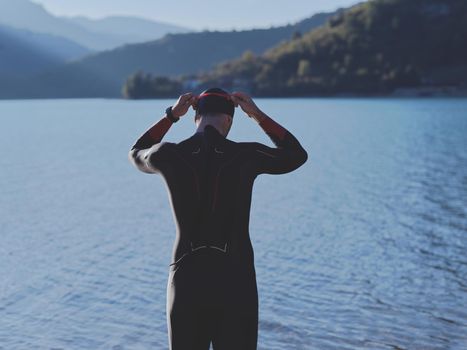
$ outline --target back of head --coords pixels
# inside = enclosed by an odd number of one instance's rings
[[[233,119],[235,108],[235,106],[233,102],[230,97],[230,94],[224,90],[219,88],[211,88],[202,92],[199,97],[197,104],[197,113],[200,115],[206,115],[225,114],[230,115]]]

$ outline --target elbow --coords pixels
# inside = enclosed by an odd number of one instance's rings
[[[289,158],[288,166],[287,167],[286,173],[289,172],[294,171],[301,167],[307,160],[308,159],[308,155],[306,151],[302,149],[302,151],[292,154],[294,155]]]
[[[141,157],[140,153],[139,155],[140,150],[133,147],[129,152],[128,154],[128,158],[131,164],[137,168],[139,170],[145,173],[152,173],[148,168],[145,163]]]
[[[302,148],[300,152],[297,154],[296,159],[296,168],[298,168],[302,166],[308,159],[308,153]]]
[[[303,149],[301,156],[301,162],[300,166],[304,164],[308,159],[308,153]]]
[[[138,161],[137,155],[138,151],[137,149],[133,148],[129,151],[128,155],[128,159],[130,163],[137,167]]]

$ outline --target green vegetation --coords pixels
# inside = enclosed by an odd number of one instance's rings
[[[235,60],[218,65],[214,70],[200,77],[203,83],[210,85],[221,85],[232,90],[240,83],[256,95],[265,96],[293,96],[332,95],[345,93],[362,94],[386,94],[403,87],[438,86],[459,86],[467,83],[467,2],[462,0],[371,0],[365,3],[355,6],[331,18],[324,26],[302,35],[295,35],[293,39],[268,51],[263,55],[255,57],[249,54]]]
[[[101,52],[47,71],[31,79],[27,86],[41,86],[28,93],[23,93],[22,97],[57,97],[61,98],[74,97],[122,97],[122,87],[129,76],[139,71],[143,71],[159,77],[164,76],[181,79],[183,75],[208,71],[221,62],[233,59],[240,56],[243,52],[250,50],[258,55],[286,40],[291,39],[295,32],[306,32],[324,23],[333,13],[323,13],[315,15],[296,24],[266,29],[259,29],[240,31],[209,31],[181,34],[170,34],[158,40],[136,44],[126,45],[113,50]]]
[[[139,72],[129,77],[124,86],[122,93],[125,98],[133,99],[156,98],[166,98],[176,96],[180,94],[182,90],[182,86],[180,82],[166,77],[155,77],[150,74],[147,74]]]

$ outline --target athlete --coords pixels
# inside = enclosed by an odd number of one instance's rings
[[[176,237],[169,272],[167,291],[167,316],[170,350],[209,350],[211,342],[215,350],[253,350],[257,348],[258,321],[258,299],[253,252],[249,234],[249,216],[253,183],[258,174],[283,174],[293,171],[307,161],[307,153],[291,133],[260,110],[247,94],[239,92],[230,94],[221,89],[213,88],[205,91],[199,96],[189,93],[182,95],[174,105],[166,110],[166,115],[140,137],[130,151],[130,160],[140,170],[147,173],[161,174],[167,183],[176,224]],[[232,124],[235,109],[238,106],[265,131],[277,147],[271,147],[255,142],[235,142],[226,138]],[[191,105],[196,112],[195,119],[196,131],[192,136],[178,143],[162,142],[164,136],[173,124],[186,114]]]

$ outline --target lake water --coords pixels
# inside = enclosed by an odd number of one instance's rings
[[[420,100],[400,99],[304,99],[274,100],[257,100],[260,107],[296,135],[310,155],[306,165],[286,176],[262,175],[255,182],[250,229],[254,248],[260,303],[259,350],[307,349],[467,349],[467,100],[447,99]],[[165,186],[160,176],[143,174],[131,166],[126,156],[130,147],[173,101],[66,100],[58,101],[0,101],[0,349],[167,349],[165,304],[168,267],[175,229]],[[257,125],[238,111],[229,138],[238,141],[257,141],[273,145]],[[191,114],[171,128],[165,139],[174,142],[191,136],[195,128]]]

